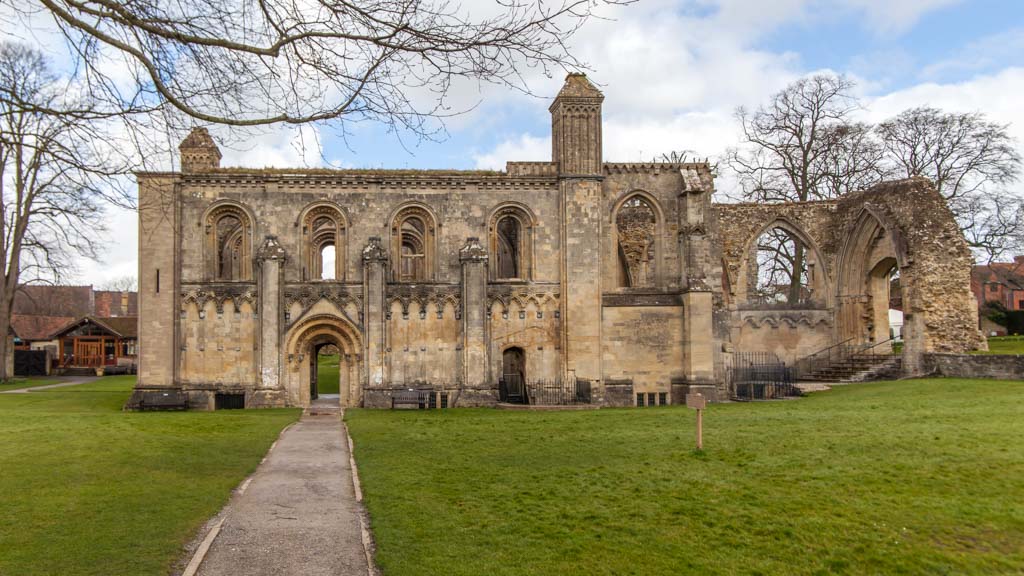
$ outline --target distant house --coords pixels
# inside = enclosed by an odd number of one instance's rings
[[[65,362],[89,362],[104,366],[109,360],[134,363],[137,355],[136,327],[138,308],[138,296],[136,292],[94,290],[92,286],[21,285],[16,294],[12,310],[11,324],[17,350],[48,350],[54,366],[60,366]],[[69,327],[79,326],[87,318],[94,318],[101,334],[84,334],[66,335]],[[77,338],[81,347],[76,354],[75,342]],[[98,351],[93,344],[102,347]]]
[[[50,339],[58,342],[58,365],[63,368],[94,368],[110,366],[134,366],[137,362],[138,349],[137,319],[133,317],[99,317],[87,315],[70,323],[51,334]]]
[[[53,333],[73,321],[75,317],[55,316],[41,316],[21,314],[12,314],[11,325],[13,330],[16,335],[15,348],[21,350],[44,350],[49,349],[55,358],[57,354],[57,341],[50,339]]]
[[[985,265],[977,265],[972,269],[971,287],[980,308],[991,302],[997,302],[1008,310],[1015,311],[1024,310],[1024,255],[1014,257],[1014,262],[996,262]],[[1001,335],[1005,334],[1005,328],[994,324],[981,315],[982,330],[987,334],[995,333]]]

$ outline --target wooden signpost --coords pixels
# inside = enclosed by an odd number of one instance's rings
[[[687,406],[697,411],[696,430],[696,444],[697,450],[703,450],[702,418],[703,411],[706,406],[706,399],[701,393],[688,393],[686,396],[686,402]]]

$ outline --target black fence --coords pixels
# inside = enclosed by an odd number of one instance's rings
[[[45,350],[14,350],[14,374],[18,376],[43,376],[47,375],[47,358],[48,352]]]
[[[591,381],[573,378],[567,379],[543,380],[522,382],[517,376],[505,376],[499,382],[499,401],[505,403],[524,404],[542,406],[558,406],[567,405],[590,404],[592,400]]]
[[[793,367],[786,366],[774,353],[754,352],[738,352],[733,354],[732,360],[727,373],[733,400],[762,400],[802,395],[801,391],[795,384],[796,379]]]

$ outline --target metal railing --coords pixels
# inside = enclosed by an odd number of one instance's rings
[[[897,339],[891,338],[875,343],[849,344],[857,338],[852,337],[839,343],[830,346],[798,360],[794,364],[794,371],[797,379],[805,378],[821,372],[841,363],[849,361],[857,357],[866,355],[874,349],[884,344],[891,344]]]
[[[590,404],[592,400],[591,381],[573,378],[564,379],[542,380],[520,382],[517,377],[506,375],[499,382],[499,401],[506,403],[513,403],[543,406],[550,406]]]
[[[766,352],[737,352],[733,354],[730,368],[727,370],[729,385],[734,400],[762,400],[802,395],[800,389],[796,387],[793,368],[787,366],[775,354]]]

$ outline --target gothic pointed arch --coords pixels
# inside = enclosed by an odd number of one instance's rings
[[[611,214],[611,225],[617,285],[622,288],[653,288],[663,284],[662,271],[659,263],[663,253],[662,241],[664,226],[663,212],[656,198],[642,190],[632,190],[622,195],[615,204]]]
[[[839,338],[844,341],[851,340],[858,343],[883,342],[889,338],[888,317],[894,275],[909,264],[909,257],[900,231],[881,214],[865,206],[857,216],[840,251],[836,291]],[[905,282],[896,295],[901,301],[907,299],[903,293],[912,282]],[[908,339],[907,345],[912,348],[917,344]]]
[[[516,202],[507,202],[501,204],[492,211],[488,221],[489,252],[492,256],[489,261],[489,271],[491,280],[500,282],[529,281],[533,279],[534,232],[536,225],[536,218],[527,206]]]
[[[204,227],[204,265],[207,277],[213,281],[252,281],[253,249],[253,228],[255,220],[250,210],[239,203],[224,200],[213,203],[205,212],[200,222]]]
[[[301,257],[302,279],[316,281],[323,280],[344,281],[346,276],[348,219],[341,207],[331,201],[319,201],[309,205],[301,212],[296,224],[300,229],[302,241]],[[333,247],[333,263],[328,256],[329,252]]]
[[[736,283],[732,287],[739,303],[764,304],[764,286],[758,285],[767,281],[763,269],[766,265],[764,252],[776,251],[775,256],[781,255],[788,265],[800,267],[796,274],[791,270],[787,271],[786,279],[794,293],[785,298],[788,304],[804,306],[811,305],[830,306],[833,299],[832,284],[827,263],[817,242],[800,223],[784,215],[776,215],[758,229],[748,240],[744,252],[747,262],[739,268]]]
[[[435,280],[437,263],[436,252],[437,248],[438,222],[434,214],[427,206],[420,203],[408,203],[399,207],[393,214],[390,221],[391,241],[391,253],[395,255],[392,261],[392,280],[396,282],[409,283],[431,282]]]

